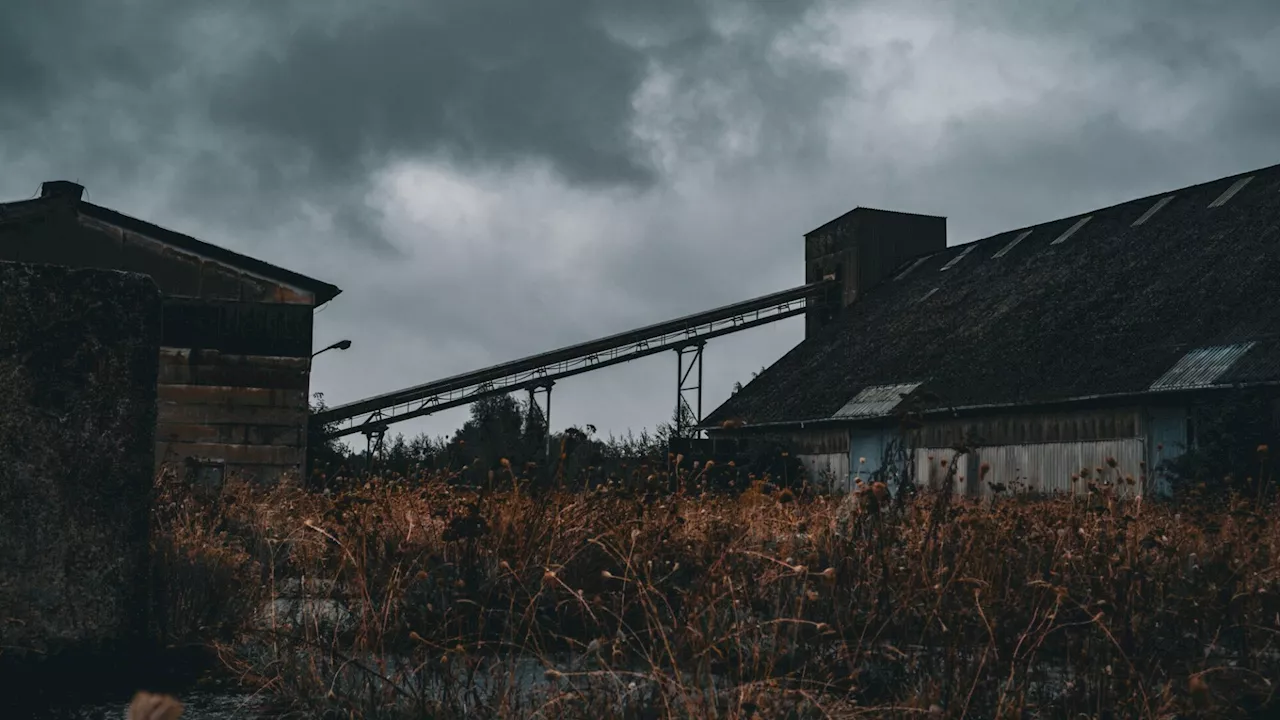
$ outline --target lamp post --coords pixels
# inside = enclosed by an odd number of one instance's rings
[[[349,340],[345,339],[334,343],[310,355],[313,359],[321,353],[334,349],[345,350],[350,348],[353,343]]]

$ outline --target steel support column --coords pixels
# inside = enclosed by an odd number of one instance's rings
[[[384,418],[380,411],[371,416],[365,427],[361,432],[366,436],[367,443],[366,450],[366,472],[373,472],[375,456],[383,450],[385,434],[388,428],[387,424],[378,422]]]
[[[686,412],[691,417],[694,427],[701,421],[702,409],[703,353],[706,344],[704,340],[676,348],[678,388],[675,421],[676,435],[681,438],[688,429],[685,425]]]
[[[546,443],[545,451],[547,464],[551,461],[551,392],[555,381],[547,381],[527,386],[531,409],[535,407],[541,411],[545,425]],[[543,394],[543,402],[538,404],[538,393]]]

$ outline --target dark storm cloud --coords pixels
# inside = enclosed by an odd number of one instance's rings
[[[630,96],[645,75],[644,55],[609,38],[590,3],[572,0],[530,3],[484,0],[462,2],[420,3],[349,18],[334,27],[308,27],[267,48],[240,72],[224,78],[214,90],[211,106],[215,120],[305,151],[319,172],[344,176],[391,158],[436,151],[459,160],[503,164],[530,157],[551,159],[570,181],[585,183],[649,182],[651,171],[629,134]]]
[[[180,215],[260,227],[289,212],[289,201],[302,200],[330,209],[341,232],[378,243],[360,196],[369,174],[391,161],[417,158],[502,168],[528,161],[547,162],[568,182],[581,186],[649,187],[659,175],[650,149],[633,135],[635,93],[655,65],[670,68],[691,103],[706,82],[731,87],[737,100],[760,100],[756,107],[691,108],[699,127],[682,141],[710,141],[745,113],[758,113],[777,134],[812,138],[797,115],[781,115],[769,95],[784,91],[793,106],[804,105],[796,66],[780,81],[767,58],[771,40],[800,18],[811,2],[709,2],[607,3],[590,0],[454,0],[446,2],[263,3],[244,0],[208,5],[140,0],[117,4],[78,2],[14,2],[0,5],[0,153],[12,157],[39,147],[43,165],[84,179],[90,187],[142,182],[164,169],[169,202]],[[714,22],[724,12],[744,21],[731,35],[717,30]],[[809,90],[819,95],[831,87],[815,84]]]

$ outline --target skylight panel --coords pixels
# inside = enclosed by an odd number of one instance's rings
[[[1051,245],[1055,245],[1063,243],[1090,221],[1092,216],[1087,216],[1080,219],[1057,238],[1050,243]]]
[[[953,267],[971,252],[976,247],[976,243],[968,246],[959,254],[944,265],[940,270],[945,271]]]
[[[1144,224],[1153,216],[1168,204],[1174,198],[1173,194],[1160,199],[1156,202],[1136,220],[1131,225],[1131,227],[1137,227]]]
[[[1254,341],[1240,344],[1197,348],[1188,352],[1150,386],[1150,390],[1167,390],[1210,387],[1218,383],[1235,364],[1242,357],[1254,347]]]
[[[882,417],[890,414],[911,393],[923,383],[917,382],[872,386],[863,389],[831,417],[836,418],[865,418]]]
[[[1239,179],[1234,183],[1207,207],[1211,208],[1221,207],[1249,183],[1253,179],[1253,175]]]
[[[903,279],[911,272],[920,266],[927,260],[929,256],[925,256],[918,259],[896,276],[895,281]]]
[[[1031,234],[1032,230],[1026,230],[1021,233],[999,251],[993,255],[993,259],[1003,257],[1021,242],[1027,238]]]

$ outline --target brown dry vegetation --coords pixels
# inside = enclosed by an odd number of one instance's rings
[[[983,507],[932,494],[889,508],[870,494],[855,502],[774,491],[761,482],[735,495],[602,490],[535,494],[519,489],[476,491],[451,486],[443,478],[419,486],[378,481],[348,492],[325,496],[289,486],[263,490],[232,482],[217,499],[202,500],[161,482],[156,528],[162,627],[170,643],[214,640],[224,660],[255,685],[309,716],[424,717],[1120,717],[1261,716],[1269,711],[1280,670],[1276,642],[1280,628],[1280,515],[1249,500],[1202,512],[1107,498],[1105,489],[1080,500],[1003,501]],[[300,612],[280,598],[295,594],[317,601]],[[695,487],[692,477],[679,475],[678,487]]]

